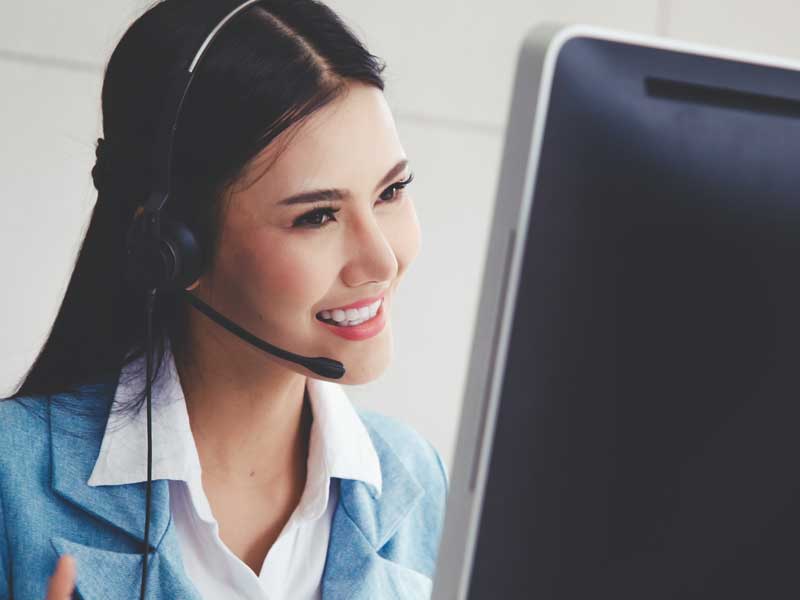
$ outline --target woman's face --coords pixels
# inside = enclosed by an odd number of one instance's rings
[[[394,293],[409,264],[417,255],[420,242],[419,224],[409,190],[396,185],[409,178],[410,169],[383,93],[375,87],[353,82],[345,94],[313,114],[300,127],[283,133],[251,166],[242,183],[233,193],[223,215],[217,257],[195,292],[228,317],[270,343],[305,356],[325,356],[343,362],[346,372],[341,383],[356,384],[372,380],[382,373],[392,357],[392,335],[390,319]],[[338,310],[353,304],[372,303],[373,312],[377,300],[382,300],[377,314],[360,325],[346,326],[356,314]],[[299,366],[263,354],[293,370],[319,378]],[[257,179],[270,161],[274,161],[262,177]],[[305,194],[327,190],[313,197]]]

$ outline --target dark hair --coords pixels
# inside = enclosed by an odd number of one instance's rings
[[[144,293],[131,288],[125,278],[125,236],[137,208],[147,200],[149,160],[168,83],[187,66],[210,30],[243,0],[165,0],[153,5],[128,28],[113,52],[106,67],[102,93],[104,139],[113,150],[107,165],[92,170],[99,194],[69,285],[49,336],[16,395],[48,395],[73,391],[80,386],[117,377],[122,367],[144,355]],[[208,264],[214,259],[225,194],[241,177],[254,158],[279,135],[343,93],[348,82],[358,81],[383,89],[383,62],[371,54],[332,10],[318,0],[262,0],[243,10],[219,32],[199,64],[177,127],[173,159],[174,185],[164,213],[189,225],[198,236]],[[186,339],[186,305],[178,302],[175,294],[159,294],[153,315],[154,380],[163,366],[167,342],[179,352]],[[144,390],[128,409],[137,411],[145,398]]]

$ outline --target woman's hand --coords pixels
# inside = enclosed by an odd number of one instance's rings
[[[59,558],[53,574],[49,580],[47,595],[45,600],[71,600],[75,585],[76,573],[76,567],[74,559],[69,555],[64,555]]]

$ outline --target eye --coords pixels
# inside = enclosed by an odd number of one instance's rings
[[[392,202],[396,200],[399,193],[414,180],[414,175],[412,171],[407,179],[393,184],[381,193],[380,198],[385,202]]]
[[[331,206],[318,206],[312,210],[296,218],[293,222],[293,227],[298,228],[321,228],[335,220],[334,215],[341,209]],[[395,183],[386,188],[379,196],[383,203],[388,203],[397,201],[399,194],[414,180],[414,174],[410,173],[407,179]]]
[[[293,221],[293,227],[298,227],[319,228],[323,227],[334,219],[334,214],[338,212],[340,209],[327,206],[319,207],[300,216]],[[326,216],[328,219],[323,220]]]

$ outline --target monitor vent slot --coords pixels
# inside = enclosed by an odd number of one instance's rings
[[[744,91],[730,88],[720,87],[654,77],[645,77],[645,89],[648,96],[680,102],[684,102],[722,108],[735,109],[786,117],[800,118],[800,100],[793,99]]]

